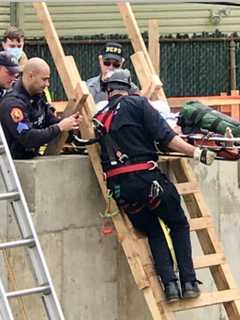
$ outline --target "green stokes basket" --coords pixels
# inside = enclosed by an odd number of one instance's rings
[[[183,134],[195,133],[201,131],[202,129],[224,135],[227,127],[231,129],[234,136],[236,137],[240,137],[240,122],[237,121],[228,116],[209,107],[204,105],[197,101],[188,102],[181,107],[178,123],[182,128]]]

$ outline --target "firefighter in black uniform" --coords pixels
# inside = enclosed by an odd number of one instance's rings
[[[78,113],[71,116],[60,121],[53,113],[51,106],[47,103],[43,93],[44,89],[49,86],[50,70],[48,64],[43,60],[39,58],[33,58],[28,61],[24,67],[22,77],[14,86],[11,92],[5,95],[0,104],[0,120],[12,155],[14,159],[27,159],[38,155],[40,146],[50,142],[53,139],[62,131],[68,131],[78,128],[81,119]]]
[[[169,126],[159,113],[149,103],[147,98],[138,96],[129,96],[128,92],[130,88],[130,74],[128,70],[119,69],[113,72],[104,85],[109,101],[108,105],[97,113],[93,119],[101,147],[101,157],[103,169],[107,180],[107,186],[111,191],[114,198],[119,206],[124,209],[134,227],[147,235],[149,243],[155,263],[156,272],[160,277],[164,285],[166,298],[168,302],[176,301],[181,297],[185,299],[194,298],[200,295],[198,283],[193,266],[190,240],[189,225],[180,203],[180,197],[173,183],[169,181],[168,177],[161,172],[157,165],[158,156],[155,145],[156,141],[160,149],[166,148],[183,153],[207,164],[211,164],[216,154],[208,150],[201,150],[183,141]],[[159,222],[160,217],[169,228],[178,264],[181,287],[181,295],[167,244]]]

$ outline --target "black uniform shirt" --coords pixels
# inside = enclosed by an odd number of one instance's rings
[[[156,161],[158,158],[157,152],[155,146],[155,142],[159,143],[159,148],[165,148],[174,137],[176,134],[170,127],[163,117],[154,109],[145,97],[135,96],[122,96],[120,99],[119,96],[114,96],[109,103],[109,108],[117,102],[116,113],[113,118],[110,133],[120,150],[127,155],[130,163],[142,162],[152,160]],[[108,159],[108,155],[105,147],[103,143],[102,148],[102,159],[103,169],[105,170],[110,168]]]
[[[48,103],[47,103],[42,95],[36,95],[32,96],[27,92],[20,79],[11,91],[5,95],[3,99],[0,102],[0,120],[11,152],[14,159],[18,159],[31,158],[37,155],[39,147],[44,144],[49,142],[59,134],[60,130],[57,124],[60,121],[53,114]]]

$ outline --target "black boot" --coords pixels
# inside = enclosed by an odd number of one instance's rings
[[[170,281],[165,285],[165,289],[164,294],[165,292],[166,302],[169,303],[174,302],[178,300],[179,300],[180,296],[180,290],[176,281]]]
[[[181,285],[182,287],[182,298],[185,299],[190,299],[199,297],[201,293],[199,288],[198,284],[201,283],[200,281],[196,280],[194,281],[192,281],[186,282]]]

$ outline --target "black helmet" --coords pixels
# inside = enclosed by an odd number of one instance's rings
[[[116,90],[126,90],[128,91],[131,87],[131,75],[129,70],[128,69],[124,69],[118,68],[120,69],[116,69],[109,73],[109,77],[104,81],[103,82],[103,90],[107,91]]]

